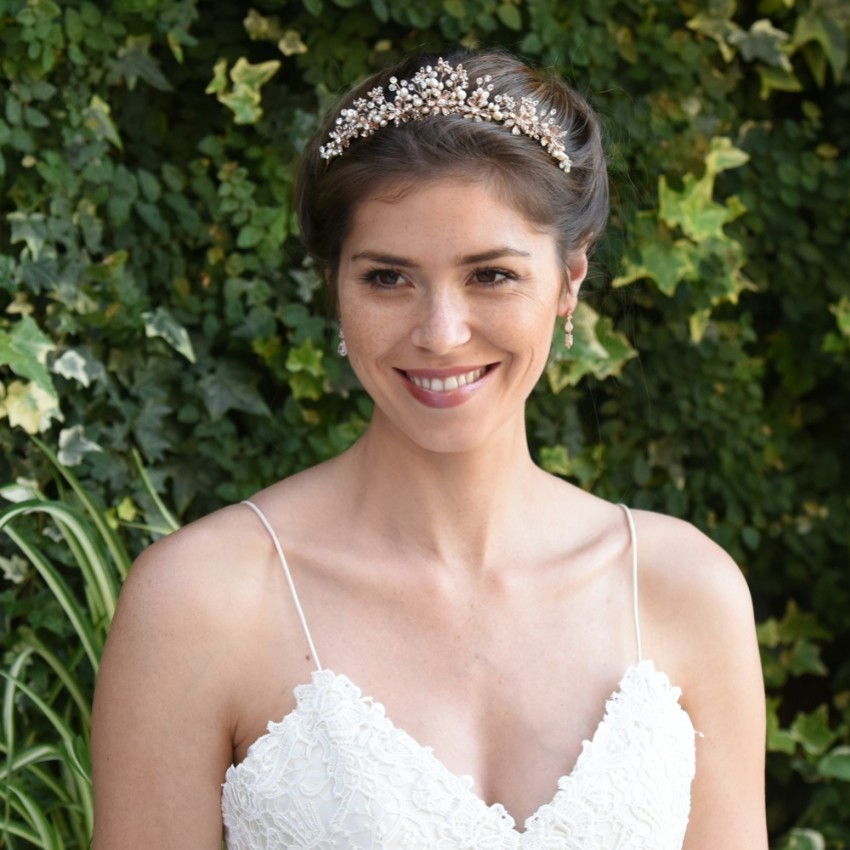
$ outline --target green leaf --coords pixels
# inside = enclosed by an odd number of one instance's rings
[[[92,131],[96,138],[105,139],[119,149],[124,148],[116,127],[111,118],[111,107],[96,94],[91,97],[89,105],[84,111],[85,125]]]
[[[229,75],[234,87],[229,92],[224,74],[227,62],[223,59],[216,63],[214,70],[214,79],[206,88],[207,93],[215,93],[218,100],[233,112],[236,124],[254,124],[262,117],[260,88],[279,70],[281,62],[275,60],[254,64],[249,63],[244,57],[239,57]]]
[[[613,286],[618,287],[643,279],[652,279],[665,295],[672,296],[675,292],[679,283],[693,277],[696,271],[693,246],[685,240],[671,240],[668,230],[660,230],[655,240],[643,240],[640,244],[639,255],[636,261],[626,257],[623,262],[623,272],[614,279]]]
[[[129,35],[126,40],[125,44],[118,52],[117,58],[113,60],[112,74],[123,78],[129,90],[133,91],[140,78],[157,90],[165,92],[173,91],[173,87],[156,60],[150,54],[152,39],[150,35],[138,36]]]
[[[234,84],[258,93],[260,88],[271,79],[280,67],[281,63],[277,60],[273,60],[255,64],[249,63],[244,57],[240,57],[229,74]]]
[[[848,62],[848,40],[837,21],[825,15],[821,8],[815,5],[798,17],[793,35],[792,43],[794,47],[800,47],[807,44],[814,43],[819,45],[832,70],[834,80],[838,83],[841,79]],[[818,83],[822,86],[826,83],[821,78]]]
[[[744,151],[736,147],[728,137],[716,137],[712,139],[710,150],[705,159],[706,170],[712,177],[723,171],[739,168],[750,160],[750,155]]]
[[[759,67],[759,75],[761,83],[760,90],[760,95],[762,99],[768,99],[773,91],[794,92],[798,92],[803,91],[803,84],[792,72],[785,69],[763,66]]]
[[[688,20],[687,26],[694,31],[712,38],[718,45],[723,59],[728,63],[734,59],[735,53],[734,42],[744,36],[744,31],[734,21],[729,19],[735,13],[731,3],[726,5],[725,16],[718,16],[715,12],[711,14],[700,13]]]
[[[844,745],[835,748],[821,758],[818,764],[818,772],[821,777],[838,779],[846,782],[850,782],[850,746]]]
[[[163,339],[175,350],[192,363],[197,362],[190,338],[186,329],[177,322],[165,307],[160,306],[154,311],[147,311],[142,314],[146,336],[150,338],[159,337]]]
[[[552,474],[567,476],[571,468],[569,453],[566,447],[562,445],[555,446],[545,446],[541,448],[540,457],[541,466],[546,471]]]
[[[575,341],[573,348],[568,350],[564,345],[562,328],[557,332],[550,364],[545,371],[552,391],[557,393],[568,386],[575,386],[585,375],[592,375],[599,379],[619,375],[628,360],[637,355],[624,335],[614,329],[610,317],[598,315],[588,304],[582,304],[573,316]]]
[[[795,753],[797,748],[797,739],[791,732],[780,728],[777,712],[779,699],[767,699],[767,751],[772,752],[781,752],[791,755]]]
[[[761,19],[754,22],[748,31],[733,34],[730,38],[730,42],[738,47],[743,58],[747,61],[753,61],[758,60],[768,65],[790,72],[792,67],[790,60],[782,48],[790,39],[789,33],[775,28],[769,19]]]
[[[65,466],[75,466],[81,463],[85,454],[92,452],[103,452],[102,446],[86,438],[83,425],[78,424],[70,428],[60,430],[58,459]]]
[[[49,235],[45,216],[39,213],[12,212],[5,218],[11,224],[11,243],[24,241],[33,260],[37,262],[44,252],[45,256],[50,251],[48,239]]]
[[[306,372],[311,375],[317,377],[324,377],[324,372],[322,361],[322,351],[315,349],[312,339],[307,339],[301,346],[291,349],[287,357],[286,364],[287,369],[293,372]]]
[[[846,338],[850,339],[850,297],[844,296],[835,304],[829,305],[828,309],[836,318],[838,327],[841,335]]]
[[[7,366],[18,376],[32,381],[52,399],[57,400],[56,391],[46,366],[48,354],[56,349],[53,341],[42,332],[34,320],[27,315],[15,323],[10,333],[0,330],[0,366]]]
[[[826,850],[826,845],[824,837],[821,833],[814,830],[801,828],[794,828],[788,834],[777,850]]]
[[[821,755],[835,740],[836,734],[830,727],[827,707],[823,705],[810,714],[802,713],[798,714],[793,723],[790,730],[794,737],[810,755]]]
[[[25,559],[15,554],[8,558],[0,556],[0,573],[2,573],[3,579],[14,584],[20,584],[31,575],[31,570],[29,562]]]
[[[253,384],[256,378],[241,367],[231,361],[223,361],[218,364],[216,371],[200,380],[204,401],[211,418],[215,420],[221,418],[228,410],[237,410],[257,415],[270,416],[270,411]]]
[[[100,653],[102,649],[102,638],[97,635],[89,613],[84,610],[59,571],[38,549],[14,529],[9,526],[10,521],[20,514],[35,510],[48,511],[55,508],[52,503],[37,503],[25,502],[7,508],[0,513],[0,526],[36,569],[67,617],[78,637],[94,670],[98,668]],[[68,506],[58,505],[55,510],[68,514]]]
[[[264,16],[251,7],[243,21],[243,25],[249,37],[253,41],[260,41],[275,42],[282,38],[284,30],[277,16]]]
[[[508,3],[502,3],[497,8],[497,15],[502,24],[509,29],[519,32],[522,28],[522,18],[518,6]]]
[[[308,49],[299,32],[293,29],[287,29],[277,44],[278,48],[282,54],[288,57],[307,53]]]
[[[51,364],[51,371],[67,379],[75,381],[85,387],[90,386],[93,381],[104,377],[105,373],[103,365],[84,352],[73,348],[67,350]]]
[[[821,651],[819,646],[807,640],[799,640],[794,644],[791,654],[789,668],[793,675],[798,676],[809,674],[819,676],[828,676],[828,670],[822,661],[820,655]]]
[[[210,94],[218,94],[227,90],[227,60],[222,58],[215,63],[213,71],[213,78],[205,89],[205,93]],[[206,137],[198,147],[203,150],[202,144],[208,139],[214,139],[214,137]]]
[[[65,30],[70,41],[77,44],[83,41],[86,31],[86,27],[79,12],[71,7],[65,8]]]
[[[832,634],[820,621],[817,616],[810,612],[801,611],[797,603],[792,599],[787,602],[783,618],[780,624],[781,637],[784,643],[792,644],[803,638],[814,640],[827,641],[832,638]]]

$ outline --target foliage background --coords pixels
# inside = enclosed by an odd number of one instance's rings
[[[850,848],[850,458],[846,446],[850,368],[850,70],[850,6],[843,0],[772,0],[738,5],[732,0],[416,0],[268,0],[253,5],[192,0],[0,0],[0,481],[8,507],[0,517],[0,600],[4,678],[1,846],[84,847],[89,820],[86,711],[100,644],[127,558],[153,536],[343,449],[362,431],[371,407],[335,350],[335,325],[323,306],[319,276],[299,246],[292,210],[292,179],[299,152],[336,92],[409,50],[450,44],[503,45],[566,76],[591,98],[606,124],[614,194],[610,234],[597,253],[569,359],[559,346],[528,412],[533,450],[545,467],[605,496],[689,518],[731,551],[748,575],[757,607],[769,699],[768,790],[773,848]]]

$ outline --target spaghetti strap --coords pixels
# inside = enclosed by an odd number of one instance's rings
[[[636,529],[631,511],[625,504],[619,504],[626,516],[630,533],[632,560],[633,609],[638,664],[642,661],[642,652],[639,614],[638,581],[638,562],[637,539]]]
[[[315,662],[317,670],[322,670],[321,664],[295,587],[288,564],[278,537],[265,515],[258,506],[248,500],[241,502],[254,511],[271,537],[274,546],[283,568],[293,601],[303,629],[309,649]]]

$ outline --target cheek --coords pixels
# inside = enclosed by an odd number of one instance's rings
[[[403,317],[396,311],[376,309],[374,305],[370,308],[356,301],[342,298],[340,319],[353,365],[360,360],[373,360],[391,352],[405,336],[407,327]]]

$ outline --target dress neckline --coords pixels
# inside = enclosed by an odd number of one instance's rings
[[[297,704],[279,721],[269,721],[266,732],[250,744],[243,760],[229,767],[226,774],[225,785],[245,769],[276,736],[284,734],[301,713],[325,704],[323,691],[331,691],[342,700],[349,700],[381,725],[386,733],[402,743],[406,749],[427,761],[431,770],[440,774],[447,783],[456,787],[459,794],[467,797],[518,836],[523,836],[557,807],[559,799],[582,773],[586,764],[591,761],[598,741],[610,724],[612,715],[622,703],[630,698],[639,699],[650,693],[667,695],[671,703],[680,709],[692,730],[691,718],[679,703],[681,689],[671,683],[667,674],[656,669],[652,659],[642,659],[627,666],[617,685],[605,702],[602,715],[591,737],[583,740],[579,754],[571,770],[559,777],[551,800],[542,802],[524,822],[524,830],[517,830],[515,819],[501,802],[488,803],[475,789],[474,778],[470,775],[456,773],[434,754],[433,748],[422,744],[390,718],[383,704],[366,695],[346,674],[335,672],[328,668],[313,670],[310,682],[296,685],[292,690]]]

